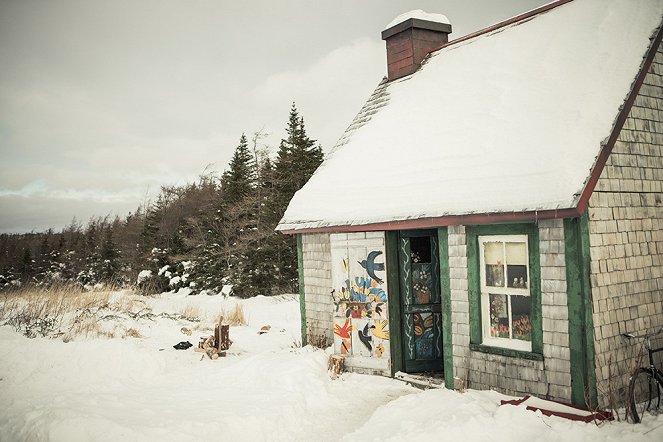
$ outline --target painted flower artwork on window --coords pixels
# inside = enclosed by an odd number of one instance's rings
[[[529,291],[529,266],[527,237],[523,235],[481,236],[479,242],[481,255],[480,259],[483,269],[481,276],[481,292],[482,298],[484,338],[493,339],[500,339],[491,341],[491,345],[503,346],[518,349],[529,349],[530,347],[521,341],[531,341],[531,318],[532,300]]]
[[[509,338],[508,316],[506,295],[490,294],[490,311],[491,333],[491,337]]]
[[[522,315],[512,323],[513,338],[526,341],[531,341],[531,324],[528,315]]]

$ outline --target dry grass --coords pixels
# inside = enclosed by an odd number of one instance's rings
[[[223,323],[233,326],[243,326],[247,325],[247,322],[244,313],[243,305],[241,303],[237,303],[231,309],[227,311],[223,308],[220,311],[218,315],[219,318],[223,318]]]
[[[109,290],[83,292],[76,286],[63,286],[46,290],[31,288],[0,294],[0,323],[10,325],[28,337],[61,337],[66,343],[77,337],[113,337],[124,334],[128,331],[112,322],[127,316],[134,319],[145,317],[151,313],[143,313],[148,308],[145,302],[134,297],[118,295]]]
[[[199,322],[201,317],[201,313],[199,307],[194,305],[190,304],[183,309],[179,311],[180,318],[193,322]]]
[[[74,312],[107,307],[109,302],[110,292],[81,292],[79,288],[65,286],[53,290],[45,291],[34,289],[28,289],[16,291],[0,295],[0,319],[6,324],[13,326],[17,331],[22,331],[27,337],[46,336],[59,332],[64,326],[67,316]]]

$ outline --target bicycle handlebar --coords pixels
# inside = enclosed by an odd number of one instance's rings
[[[621,333],[621,336],[628,339],[640,338],[645,339],[653,337],[663,333],[663,328],[662,326],[659,330],[652,333],[646,333],[643,335],[635,335],[627,332]]]

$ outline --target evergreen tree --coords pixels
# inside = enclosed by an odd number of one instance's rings
[[[104,234],[96,267],[96,272],[97,280],[102,281],[111,281],[116,277],[120,267],[119,259],[120,255],[119,251],[113,239],[113,233],[111,228],[108,225],[104,230]]]
[[[268,227],[273,230],[282,216],[291,198],[309,179],[322,162],[323,156],[321,147],[307,135],[303,118],[299,114],[293,102],[290,112],[286,129],[286,138],[282,139],[279,148],[274,167],[272,186],[273,190],[266,213],[269,219]],[[279,291],[295,292],[297,285],[297,259],[296,240],[293,236],[274,233],[266,237],[259,255],[269,255],[275,284]]]
[[[322,162],[323,154],[320,146],[306,134],[304,119],[299,114],[293,102],[290,112],[286,132],[286,138],[281,140],[275,165],[275,171],[276,185],[278,190],[277,203],[281,216],[295,192],[303,186]]]
[[[212,171],[205,172],[199,182],[182,186],[163,187],[154,203],[122,218],[91,219],[85,228],[75,219],[59,233],[0,234],[0,289],[17,284],[16,278],[39,282],[70,281],[90,285],[122,275],[135,282],[137,273],[145,268],[155,271],[169,264],[169,273],[184,277],[182,284],[197,289],[220,290],[224,284],[233,284],[235,293],[240,296],[266,295],[296,290],[297,280],[295,238],[275,233],[274,229],[295,192],[305,184],[322,160],[322,149],[307,134],[303,118],[293,103],[288,116],[285,135],[279,144],[276,157],[272,160],[267,149],[259,144],[264,134],[258,132],[250,140],[244,135],[240,138],[227,169],[220,177]]]
[[[222,182],[223,200],[224,206],[232,206],[240,203],[252,193],[255,177],[253,162],[253,157],[249,150],[246,136],[242,134],[238,145],[229,164],[229,169],[223,173],[221,180]]]
[[[153,266],[147,263],[153,260],[153,250],[159,246],[159,236],[160,226],[166,206],[163,195],[159,194],[156,201],[150,205],[146,212],[139,242],[140,253],[138,257],[139,261],[139,267],[146,267],[152,268]]]
[[[25,280],[33,276],[35,270],[34,267],[34,262],[32,254],[29,248],[25,248],[23,254],[22,258],[19,264],[19,271]]]

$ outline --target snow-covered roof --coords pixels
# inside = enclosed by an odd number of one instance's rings
[[[566,209],[574,208],[603,143],[611,133],[615,120],[641,67],[652,36],[661,22],[663,0],[575,0],[496,30],[446,46],[430,55],[415,74],[389,82],[383,81],[308,183],[294,196],[277,229],[286,231],[334,226],[362,225],[443,216]]]
[[[387,30],[398,24],[399,24],[409,19],[416,19],[446,24],[450,24],[449,20],[445,15],[436,13],[428,13],[420,9],[415,9],[399,15],[393,20],[385,26],[383,30]]]

